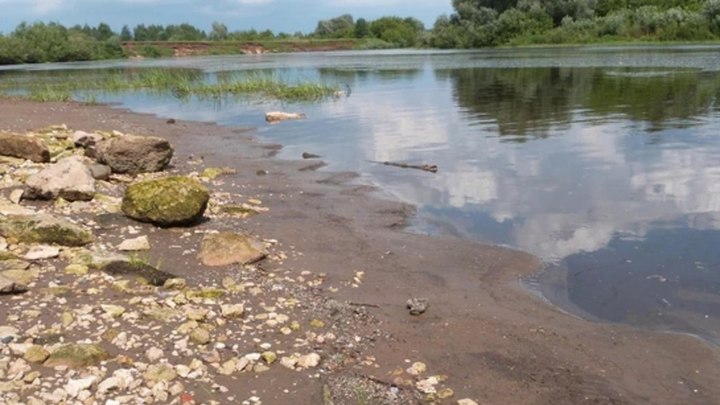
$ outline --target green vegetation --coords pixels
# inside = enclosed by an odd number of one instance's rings
[[[292,81],[275,75],[252,72],[238,72],[219,74],[213,81],[208,81],[204,74],[197,70],[171,69],[148,69],[144,70],[119,70],[107,71],[97,75],[89,74],[85,71],[63,72],[59,75],[38,76],[31,82],[20,82],[9,79],[0,82],[0,93],[24,95],[28,98],[37,101],[67,101],[74,98],[94,102],[96,93],[110,93],[128,91],[145,91],[161,93],[169,93],[179,98],[192,96],[216,99],[231,96],[251,95],[264,98],[294,101],[310,101],[334,96],[340,90],[339,86],[310,81]]]
[[[454,15],[438,17],[429,41],[432,46],[443,48],[470,48],[503,45],[549,44],[648,41],[703,41],[720,39],[720,0],[453,0]]]

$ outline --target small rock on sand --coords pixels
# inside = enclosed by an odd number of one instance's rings
[[[427,309],[429,305],[427,298],[412,298],[407,300],[406,305],[408,309],[410,314],[416,316],[423,314]]]
[[[292,113],[276,111],[272,111],[265,114],[265,118],[267,122],[271,123],[275,123],[288,120],[297,120],[306,118],[306,115],[303,113]]]

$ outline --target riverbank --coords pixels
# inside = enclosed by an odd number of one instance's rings
[[[329,173],[312,170],[317,161],[283,161],[273,158],[279,146],[262,144],[251,138],[248,130],[223,128],[212,124],[178,122],[171,124],[157,118],[102,106],[0,100],[0,129],[22,132],[62,123],[75,130],[102,130],[164,137],[176,148],[172,171],[187,173],[209,167],[228,167],[236,170],[210,185],[215,195],[231,195],[260,201],[267,211],[245,218],[211,218],[197,230],[240,230],[278,242],[277,259],[261,263],[262,272],[290,277],[320,277],[323,283],[311,286],[316,301],[331,298],[342,303],[352,303],[373,319],[366,323],[344,318],[327,332],[358,336],[360,342],[344,341],[339,346],[358,345],[346,363],[333,369],[325,359],[314,372],[288,372],[281,368],[219,380],[230,392],[213,392],[211,387],[197,398],[232,403],[227,397],[251,392],[265,404],[322,403],[323,386],[331,375],[359,375],[390,384],[414,379],[402,370],[411,366],[405,361],[426,363],[428,370],[423,376],[446,375],[445,386],[454,390],[454,396],[439,403],[454,403],[461,398],[471,398],[481,404],[605,404],[708,404],[720,396],[717,384],[719,351],[692,337],[640,331],[626,326],[599,324],[577,319],[554,308],[522,288],[518,278],[538,271],[539,261],[527,254],[463,240],[409,234],[401,229],[413,207],[374,198],[369,187],[353,183],[354,173]],[[239,268],[206,268],[192,256],[179,253],[199,246],[201,233],[181,238],[185,230],[157,229],[142,225],[141,232],[150,234],[151,247],[147,260],[196,286],[218,284],[229,275],[237,275]],[[121,236],[113,231],[140,225],[124,222],[121,216],[110,217],[107,243],[118,243]],[[427,298],[431,306],[420,316],[409,315],[404,302],[411,297]],[[258,345],[278,338],[269,331],[258,334]],[[310,313],[302,318],[303,328],[321,313]],[[47,273],[39,282],[51,283],[56,276]],[[3,303],[5,318],[12,307]],[[249,346],[241,352],[260,350]],[[24,295],[11,303],[22,302]],[[112,296],[119,300],[132,298]]]

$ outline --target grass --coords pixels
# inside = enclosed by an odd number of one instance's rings
[[[40,102],[59,101],[67,101],[79,98],[78,94],[83,92],[85,99],[95,100],[98,93],[117,93],[131,91],[146,91],[161,94],[171,94],[179,99],[194,96],[205,99],[219,99],[227,97],[251,96],[284,101],[316,101],[336,95],[341,90],[339,86],[306,80],[302,81],[293,81],[271,74],[248,72],[240,72],[219,77],[216,81],[209,82],[201,71],[186,69],[145,69],[134,71],[114,71],[98,74],[79,71],[56,76],[40,76],[32,81],[0,81],[0,94],[11,92],[21,92],[25,98]]]

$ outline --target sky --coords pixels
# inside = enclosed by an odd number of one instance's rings
[[[230,31],[254,28],[258,30],[270,29],[276,32],[293,33],[299,31],[306,33],[313,31],[318,21],[348,13],[357,18],[374,19],[384,15],[411,16],[423,21],[430,28],[438,15],[452,13],[451,0],[0,0],[0,33],[10,33],[20,22],[58,22],[67,26],[87,23],[94,26],[101,22],[107,22],[116,32],[127,23],[131,28],[138,24],[178,24],[187,22],[209,32],[213,20],[225,23]]]

